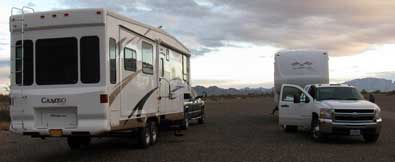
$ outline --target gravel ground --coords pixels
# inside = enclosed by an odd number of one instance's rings
[[[395,110],[393,106],[395,102],[395,96],[377,96],[377,102],[383,108],[384,124],[380,139],[375,143],[364,143],[361,137],[335,137],[326,142],[320,143],[314,142],[306,132],[286,133],[279,128],[274,117],[270,113],[274,105],[271,98],[228,99],[208,102],[207,107],[207,122],[203,125],[192,125],[190,129],[184,132],[184,136],[177,137],[170,131],[162,131],[157,145],[144,150],[134,148],[133,140],[113,138],[94,139],[92,144],[85,149],[70,151],[64,139],[54,138],[44,140],[21,136],[4,131],[0,132],[0,162],[42,161],[63,162],[70,161],[75,162],[79,161],[83,162],[92,161],[98,162],[105,161],[123,161],[127,162],[138,161],[166,162],[215,161],[237,162],[244,161],[288,161],[292,162],[303,161],[328,161],[332,162],[351,161],[381,161],[386,162],[395,161]]]

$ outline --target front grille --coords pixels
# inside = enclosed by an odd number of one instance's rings
[[[374,116],[335,116],[335,120],[373,120],[374,118]]]
[[[374,113],[374,109],[335,109],[335,113]]]
[[[368,122],[373,121],[375,116],[375,112],[374,109],[336,109],[333,114],[333,118],[335,122]]]

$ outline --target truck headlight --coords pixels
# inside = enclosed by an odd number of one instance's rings
[[[320,110],[320,118],[325,119],[332,119],[332,113],[333,113],[332,109],[322,108]]]
[[[375,109],[375,119],[380,119],[381,117],[381,110],[379,109]]]

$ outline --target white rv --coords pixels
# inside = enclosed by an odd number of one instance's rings
[[[99,136],[118,136],[125,135],[130,136],[129,132],[136,132],[140,146],[147,147],[155,143],[157,139],[158,125],[165,120],[171,123],[182,123],[184,119],[184,93],[190,93],[190,52],[181,42],[161,29],[149,26],[105,9],[82,9],[27,13],[24,7],[21,14],[10,16],[11,46],[11,116],[12,120],[10,129],[14,132],[35,137],[67,137],[70,148],[78,148],[83,144],[88,144],[91,137]]]

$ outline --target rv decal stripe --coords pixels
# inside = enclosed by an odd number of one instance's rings
[[[122,80],[122,82],[117,84],[115,87],[115,90],[110,94],[109,99],[109,105],[111,105],[114,101],[115,99],[126,85],[131,81],[141,72],[143,71],[141,69],[135,72],[136,73],[131,74]]]
[[[146,102],[149,98],[158,88],[159,87],[157,87],[153,89],[143,96],[135,106],[132,111],[128,116],[128,118],[130,118],[137,112],[135,111],[139,111],[140,113],[136,115],[138,116],[136,117],[140,117],[141,115],[141,112]],[[126,121],[124,124],[125,124],[128,122]]]

